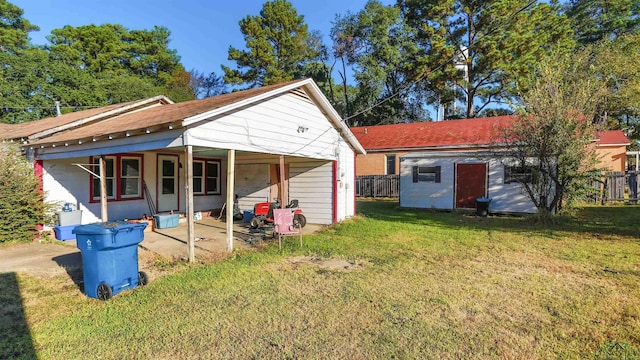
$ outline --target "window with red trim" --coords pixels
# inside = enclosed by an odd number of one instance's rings
[[[128,154],[126,155],[105,156],[105,164],[107,199],[116,201],[120,200],[137,199],[142,198],[142,193],[143,155]],[[99,201],[101,193],[100,179],[91,175],[91,197],[92,201]],[[91,159],[91,163],[94,164],[94,172],[99,173],[99,158],[96,157]]]
[[[193,165],[193,193],[196,195],[211,195],[220,194],[220,160],[194,160]]]

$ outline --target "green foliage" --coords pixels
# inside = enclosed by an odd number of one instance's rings
[[[605,1],[585,0],[572,0],[564,4],[564,11],[570,19],[575,34],[575,38],[580,44],[585,45],[594,44],[606,40],[612,40],[624,35],[637,33],[640,29],[640,3],[636,0],[609,0]]]
[[[530,166],[533,171],[532,182],[522,182],[523,188],[540,212],[555,212],[565,204],[577,199],[583,191],[598,175],[597,160],[592,142],[595,138],[595,132],[602,124],[592,122],[606,94],[606,89],[592,65],[593,54],[584,51],[571,55],[558,54],[547,58],[538,65],[528,78],[528,85],[521,95],[522,105],[519,116],[513,127],[505,130],[504,142],[507,146],[508,154],[514,157],[520,167]],[[499,152],[496,156],[503,157]]]
[[[128,101],[164,94],[176,101],[190,100],[194,98],[189,75],[184,69],[175,50],[169,48],[169,29],[157,26],[150,30],[130,30],[120,25],[108,24],[73,27],[69,26],[53,30],[48,37],[50,44],[41,48],[28,45],[27,32],[38,29],[22,17],[22,10],[4,1],[0,1],[0,76],[4,81],[0,82],[0,122],[21,123],[55,115],[55,101],[60,101],[63,112]]]
[[[316,47],[317,41],[309,32],[302,15],[298,15],[296,10],[291,3],[285,0],[275,0],[265,2],[259,16],[253,16],[249,15],[240,21],[240,30],[244,34],[247,50],[241,50],[231,46],[229,50],[229,60],[237,61],[237,69],[232,69],[226,66],[222,66],[225,82],[232,84],[247,84],[251,87],[266,85],[292,80],[303,76],[304,65],[318,57],[320,49]]]
[[[640,33],[629,35],[624,35],[610,41],[604,41],[594,47],[595,59],[594,64],[599,77],[609,89],[606,101],[600,109],[599,115],[608,122],[619,128],[624,129],[632,138],[637,140],[640,136],[638,129],[640,122],[640,69],[637,65],[637,60],[640,56]]]
[[[400,9],[394,6],[385,6],[376,0],[371,0],[366,4],[364,9],[356,14],[348,14],[336,20],[332,33],[334,44],[334,55],[353,67],[357,93],[348,112],[344,115],[349,117],[358,114],[349,120],[349,124],[371,125],[423,120],[428,116],[423,108],[424,100],[419,88],[413,86],[414,75],[410,59],[415,58],[418,48],[412,37],[413,31],[402,18]],[[345,74],[341,73],[344,88]],[[375,106],[374,111],[369,109]]]
[[[23,18],[23,10],[5,0],[0,0],[0,52],[5,53],[13,53],[17,50],[26,48],[29,42],[28,33],[31,31],[36,31],[40,29]]]
[[[415,62],[416,73],[425,75],[425,79],[436,93],[433,100],[446,105],[458,100],[466,101],[465,117],[473,117],[492,102],[509,100],[514,94],[515,82],[521,77],[527,75],[532,67],[552,48],[556,51],[570,52],[574,46],[569,21],[559,13],[559,8],[553,3],[535,2],[531,5],[525,0],[482,1],[452,0],[448,1],[406,0],[399,3],[410,25],[417,30],[416,42],[420,45],[422,52]]]
[[[47,210],[39,182],[34,173],[33,165],[26,160],[17,147],[3,144],[0,150],[0,210],[2,214],[0,218],[0,243],[23,242],[31,242],[37,234],[37,224],[44,224],[45,212]]]

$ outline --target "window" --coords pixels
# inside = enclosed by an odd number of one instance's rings
[[[425,167],[419,166],[415,166],[412,168],[413,174],[413,183],[422,182],[428,182],[441,183],[441,167],[439,166]]]
[[[193,165],[193,180],[192,185],[194,194],[197,195],[216,194],[220,194],[220,160],[194,160]]]
[[[534,170],[532,166],[508,166],[504,165],[504,183],[507,184],[514,182],[518,182],[522,183],[523,182],[530,183],[532,182]]]
[[[122,157],[120,160],[121,167],[120,186],[120,196],[123,198],[137,198],[141,197],[141,180],[140,165],[141,163],[140,158],[134,157]]]
[[[396,174],[396,154],[387,154],[386,156],[385,154],[386,160],[386,175],[392,175]]]
[[[137,199],[142,197],[142,156],[138,155],[118,155],[105,157],[107,199],[112,200],[118,200]],[[100,201],[101,192],[100,179],[91,175],[91,187],[92,201]],[[90,160],[94,165],[94,172],[98,173],[100,159],[96,157]]]
[[[220,194],[220,161],[206,161],[206,194]]]
[[[105,170],[106,176],[105,176],[107,195],[107,199],[115,199],[115,188],[114,190],[115,182],[114,166],[115,158],[113,157],[105,157]],[[91,175],[92,181],[92,196],[93,200],[100,200],[101,194],[101,190],[100,179]],[[100,173],[100,158],[94,158],[92,162],[95,166],[93,168],[95,173],[99,175]]]
[[[204,183],[205,185],[204,176],[204,161],[193,161],[193,181],[192,185],[194,194],[205,194]]]

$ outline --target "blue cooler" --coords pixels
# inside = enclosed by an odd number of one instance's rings
[[[76,239],[77,247],[81,250],[82,258],[85,295],[102,300],[106,300],[126,289],[134,288],[139,285],[145,285],[148,279],[145,273],[138,271],[138,245],[144,238],[144,230],[148,224],[144,223],[130,223],[122,221],[99,223],[78,226],[73,229]]]

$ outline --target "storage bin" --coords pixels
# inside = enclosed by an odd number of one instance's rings
[[[158,215],[154,215],[155,225],[157,229],[169,228],[173,228],[178,226],[179,216],[179,214],[156,214]]]
[[[250,223],[254,216],[254,212],[250,210],[245,210],[243,213],[243,222],[248,223]]]
[[[54,230],[55,236],[57,240],[71,240],[76,238],[76,237],[72,232],[74,228],[79,225],[75,224],[77,225],[59,226],[54,226]]]
[[[73,211],[62,211],[56,212],[57,221],[57,225],[62,226],[79,225],[83,222],[81,221],[82,215],[82,210],[75,210]]]

